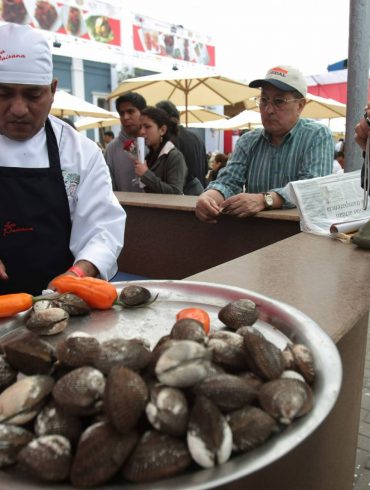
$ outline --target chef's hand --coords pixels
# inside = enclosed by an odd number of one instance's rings
[[[217,218],[221,211],[222,203],[224,202],[224,198],[221,193],[215,190],[211,189],[201,194],[198,199],[196,205],[195,213],[198,219],[205,222],[210,223],[217,223]]]
[[[142,163],[140,161],[136,160],[135,163],[135,174],[139,177],[141,177],[148,169],[146,162]]]
[[[95,265],[90,262],[86,260],[79,260],[73,265],[76,266],[82,270],[86,277],[96,277],[99,273],[99,271]],[[59,275],[70,275],[76,277],[78,276],[72,271],[68,270],[64,273]],[[47,287],[47,289],[55,290],[55,288],[52,284],[51,280]]]
[[[366,150],[366,142],[369,135],[370,137],[370,127],[367,123],[364,117],[361,117],[361,118],[358,124],[356,125],[355,130],[355,140],[360,147],[364,150]],[[370,118],[370,100],[365,108],[368,117]]]
[[[6,269],[4,264],[0,259],[0,280],[8,280],[8,276],[6,272]]]

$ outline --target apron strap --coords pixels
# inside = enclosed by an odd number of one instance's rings
[[[45,122],[45,127],[47,147],[49,162],[50,167],[54,167],[61,168],[58,143],[49,118]]]

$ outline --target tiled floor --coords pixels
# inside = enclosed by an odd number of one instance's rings
[[[370,490],[370,322],[369,325],[367,340],[367,350],[363,386],[360,424],[358,438],[357,455],[355,471],[354,484],[353,486],[354,490]]]

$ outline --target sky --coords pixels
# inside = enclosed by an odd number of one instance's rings
[[[216,47],[216,62],[218,70],[221,74],[249,81],[264,75],[268,69],[278,64],[296,65],[306,76],[326,73],[328,65],[347,58],[348,53],[349,13],[350,0],[234,0],[230,1],[212,0],[188,0],[180,2],[175,0],[141,0],[135,4],[135,12],[177,25],[181,24],[185,28],[211,36]]]

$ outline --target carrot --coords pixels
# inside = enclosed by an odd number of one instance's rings
[[[208,314],[205,310],[198,308],[186,308],[181,310],[177,313],[176,318],[178,320],[186,318],[189,318],[194,319],[202,323],[204,329],[207,335],[209,333],[210,327],[210,318]]]
[[[32,307],[33,303],[33,296],[29,294],[25,293],[16,293],[12,294],[0,295],[0,318],[12,316],[20,312],[27,310]]]
[[[98,309],[102,309],[102,310],[111,308],[117,299],[117,289],[110,283],[101,279],[90,277],[76,277],[68,275],[61,275],[52,280],[52,284],[59,293],[72,293],[78,296],[86,302],[91,308]]]

